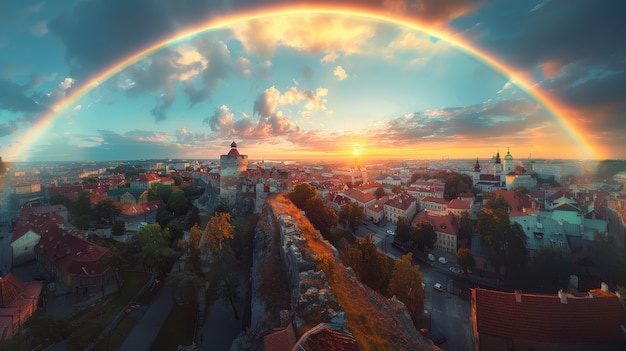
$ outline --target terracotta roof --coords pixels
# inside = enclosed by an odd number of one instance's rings
[[[490,335],[515,340],[523,340],[546,343],[563,344],[598,343],[625,340],[619,325],[626,325],[626,312],[617,297],[611,293],[601,294],[596,289],[589,292],[595,297],[577,298],[571,295],[567,297],[567,304],[561,303],[558,295],[545,295],[521,294],[521,302],[516,302],[516,293],[479,289],[472,289],[472,297],[475,313],[475,321],[478,334]]]
[[[445,199],[436,197],[428,196],[426,196],[420,201],[425,202],[431,202],[436,203],[443,204],[447,205],[449,203]]]
[[[35,247],[35,251],[66,272],[73,275],[100,275],[109,269],[100,265],[100,261],[105,257],[109,255],[109,250],[103,247],[66,233],[62,231],[44,235]]]
[[[393,207],[398,208],[404,211],[406,210],[416,201],[415,197],[411,195],[406,192],[403,192],[391,198],[385,203],[385,205]]]
[[[421,222],[425,222],[430,223],[435,231],[452,235],[457,235],[459,228],[459,221],[456,215],[449,213],[445,215],[437,215],[430,212],[422,212],[413,220],[413,224],[415,225]]]
[[[345,191],[344,190],[344,195],[355,200],[356,201],[362,204],[364,204],[371,201],[376,199],[376,197],[370,193],[366,193],[359,190],[352,188],[350,188]]]
[[[465,210],[469,211],[471,206],[471,200],[467,200],[453,199],[448,204],[447,208],[450,209],[454,209]]]
[[[0,278],[0,307],[7,307],[18,297],[24,292],[25,288],[23,284],[10,272],[5,278]]]
[[[156,211],[160,205],[160,201],[149,201],[144,203],[136,204],[129,204],[117,202],[113,203],[120,211],[120,215],[132,216],[148,212]]]
[[[539,203],[535,200],[529,196],[523,193],[514,191],[506,190],[496,190],[494,198],[503,197],[511,208],[511,210],[508,216],[513,217],[523,215],[528,215],[524,210],[538,209],[540,208]]]
[[[298,350],[311,351],[359,351],[356,341],[352,335],[340,332],[332,329],[326,326],[321,326],[319,325],[314,328],[308,333],[302,336],[302,337],[298,342]]]

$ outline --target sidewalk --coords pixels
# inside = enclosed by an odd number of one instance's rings
[[[126,351],[149,351],[157,335],[168,316],[173,306],[173,290],[171,286],[165,285],[151,304],[143,316],[138,320],[133,328],[124,341],[119,350]]]

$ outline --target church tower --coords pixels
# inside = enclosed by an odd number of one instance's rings
[[[220,198],[223,204],[229,209],[234,206],[238,193],[241,192],[241,178],[244,176],[247,169],[248,161],[248,156],[239,154],[236,143],[234,140],[231,144],[231,148],[227,155],[220,155]]]
[[[510,149],[508,148],[507,148],[507,154],[505,155],[503,167],[503,172],[505,175],[514,172],[515,168],[514,167],[514,161],[513,157],[510,153]]]
[[[479,162],[477,157],[476,162],[472,170],[473,171],[472,176],[473,183],[474,185],[480,181],[480,173],[481,171]]]
[[[493,168],[493,175],[496,177],[501,177],[502,171],[502,165],[499,152],[497,152]]]

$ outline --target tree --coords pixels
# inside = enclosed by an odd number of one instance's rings
[[[413,227],[411,236],[413,240],[417,243],[418,248],[422,253],[426,247],[433,249],[437,238],[437,235],[432,225],[428,222],[423,221],[418,223]]]
[[[88,191],[81,191],[77,199],[72,206],[73,212],[75,216],[91,215],[91,205],[89,193]]]
[[[356,233],[356,229],[362,225],[365,215],[363,208],[357,203],[351,201],[341,206],[339,214],[339,221],[344,227],[348,227],[354,235]]]
[[[140,249],[139,256],[146,267],[153,271],[165,272],[165,265],[171,261],[177,254],[170,246],[170,232],[166,229],[162,230],[160,225],[155,223],[156,224],[150,224],[138,231],[136,235],[138,240]]]
[[[396,194],[400,194],[402,191],[402,186],[400,185],[394,185],[392,188],[392,193],[398,195]]]
[[[187,214],[184,223],[184,227],[187,231],[195,225],[200,223],[199,211],[198,207],[194,206],[193,206],[191,210]]]
[[[360,281],[374,290],[384,294],[389,270],[389,262],[386,255],[377,249],[373,238],[373,234],[369,233],[363,238],[358,238],[352,246],[340,254],[343,264],[352,268]]]
[[[562,253],[560,249],[550,246],[545,246],[536,251],[530,266],[530,272],[535,284],[542,287],[546,290],[554,291],[560,288],[566,288],[569,281],[569,275],[573,273],[574,268],[573,263]]]
[[[26,331],[25,333],[28,338],[32,338],[31,345],[42,345],[47,346],[63,340],[69,336],[71,332],[70,326],[66,320],[58,320],[56,319],[44,309],[39,308],[35,311],[30,318],[25,321],[23,326]]]
[[[472,186],[472,179],[467,175],[453,172],[444,176],[445,183],[444,188],[444,197],[449,200],[453,199],[458,198],[461,193],[469,192]]]
[[[377,200],[378,200],[384,196],[385,196],[385,192],[384,188],[380,187],[379,187],[375,190],[374,195],[375,195]]]
[[[97,203],[94,208],[94,212],[95,216],[98,221],[103,221],[107,223],[114,223],[115,219],[122,211],[116,206],[114,204],[111,198],[107,198]]]
[[[471,237],[473,233],[473,224],[471,220],[469,212],[463,211],[460,216],[459,229],[457,236],[459,242],[464,241],[471,244]]]
[[[407,218],[403,216],[398,216],[397,224],[395,234],[395,239],[399,242],[403,243],[411,239],[411,224]]]
[[[408,253],[401,258],[395,260],[391,277],[388,289],[388,296],[396,296],[397,299],[403,302],[409,311],[415,324],[418,317],[424,310],[425,293],[423,287],[424,280],[418,266],[412,266],[412,254]]]
[[[194,272],[186,268],[181,271],[170,273],[167,278],[174,288],[173,293],[175,301],[180,304],[185,304],[191,302],[196,298],[198,291],[202,286],[202,279]]]
[[[170,241],[175,242],[180,239],[184,236],[184,229],[183,224],[181,220],[175,219],[168,223],[166,227],[169,231],[170,233]]]
[[[499,274],[501,267],[505,264],[507,248],[506,234],[510,226],[508,215],[506,211],[500,208],[492,209],[486,208],[478,213],[477,230],[480,236],[482,246],[486,248],[488,261],[493,265],[496,270],[496,274]]]
[[[117,236],[125,234],[126,230],[125,223],[126,222],[118,220],[114,222],[111,231],[113,236]]]
[[[317,191],[315,187],[308,183],[301,183],[296,185],[292,191],[288,195],[289,199],[300,209],[304,209],[305,206],[308,201],[316,196],[317,196]]]
[[[64,205],[67,209],[72,209],[72,201],[66,196],[62,194],[56,194],[50,196],[50,200],[49,201],[50,205]]]
[[[527,239],[523,229],[520,224],[515,222],[511,224],[506,233],[506,255],[505,264],[507,275],[524,272],[528,264]]]
[[[337,226],[338,222],[338,216],[332,207],[326,204],[317,196],[315,196],[306,203],[304,209],[307,217],[313,226],[320,231],[325,238],[329,238],[331,229]]]
[[[169,197],[167,201],[167,206],[169,210],[173,212],[175,217],[181,216],[186,213],[189,206],[189,200],[185,196],[184,191],[178,189],[171,192]]]
[[[234,238],[234,228],[230,222],[231,218],[230,213],[219,212],[211,217],[205,229],[205,240],[203,244],[206,251],[219,255],[223,247],[224,241]]]
[[[173,190],[171,185],[169,185],[158,183],[153,183],[150,190],[148,192],[148,200],[155,201],[159,200],[165,203],[168,201],[169,197]]]
[[[73,219],[73,223],[77,228],[82,230],[86,230],[90,227],[91,221],[91,216],[89,215],[78,215]]]
[[[471,250],[467,248],[459,248],[456,254],[457,262],[461,267],[463,273],[467,273],[469,270],[473,270],[474,269],[476,264],[475,261],[474,257]]]

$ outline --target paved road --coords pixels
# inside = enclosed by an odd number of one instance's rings
[[[158,333],[169,314],[173,306],[173,290],[171,286],[165,285],[161,290],[141,319],[138,320],[133,328],[122,344],[119,350],[124,351],[149,351]]]

